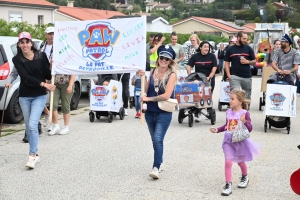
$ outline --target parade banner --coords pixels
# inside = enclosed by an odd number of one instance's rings
[[[59,74],[73,74],[77,75],[90,74],[108,74],[136,72],[140,69],[145,70],[146,56],[146,16],[141,17],[137,17],[117,19],[103,20],[64,22],[55,22],[55,30],[52,71],[52,75]]]

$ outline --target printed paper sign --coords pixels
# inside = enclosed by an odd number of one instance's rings
[[[119,111],[123,104],[122,103],[122,85],[119,81],[111,80],[108,86],[99,85],[95,85],[93,81],[91,79],[90,103],[90,110],[93,111],[106,111],[119,112]]]
[[[230,86],[229,82],[221,82],[220,85],[220,100],[218,101],[228,103],[230,99]]]
[[[271,84],[267,84],[266,100],[266,104],[265,109],[264,111],[265,115],[277,116],[286,117],[296,117],[296,91],[297,87],[295,86],[285,85]]]
[[[146,54],[146,16],[141,17],[127,18],[118,19],[102,20],[91,21],[59,22],[55,22],[55,30],[53,58],[54,62],[52,66],[52,75],[59,74],[74,74],[78,75],[87,74],[110,74],[135,72],[141,69],[145,70]]]

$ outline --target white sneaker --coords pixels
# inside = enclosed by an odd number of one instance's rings
[[[52,130],[49,132],[48,133],[49,137],[50,136],[54,135],[60,132],[60,128],[58,124],[54,124]]]
[[[69,133],[69,128],[68,127],[64,127],[59,133],[59,135],[64,135]]]
[[[157,167],[153,167],[153,168],[149,175],[151,177],[154,179],[159,179],[159,171]]]
[[[28,161],[25,166],[31,169],[34,169],[35,168],[35,164],[38,162],[40,162],[40,160],[39,156],[34,156],[36,157],[30,156],[29,157]]]
[[[54,125],[53,123],[49,123],[48,127],[48,131],[49,133],[52,129]]]
[[[43,123],[43,127],[47,127],[49,124],[49,115],[45,115],[45,118]]]
[[[162,172],[164,170],[163,165],[163,163],[161,163],[159,170],[159,172]]]
[[[124,108],[125,114],[125,116],[128,116],[128,109]]]
[[[224,189],[221,194],[223,196],[230,196],[228,195],[232,194],[232,183],[230,182],[226,182],[226,184],[223,189]]]
[[[240,179],[240,183],[238,184],[238,188],[246,188],[249,182],[249,180],[248,175],[244,176],[242,174],[242,177]]]
[[[195,115],[194,120],[195,118],[195,122],[201,122],[201,116],[197,117]]]

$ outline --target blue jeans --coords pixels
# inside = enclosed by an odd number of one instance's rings
[[[222,72],[223,66],[224,60],[225,59],[219,59],[219,68],[221,74]]]
[[[140,98],[141,97],[136,95],[134,96],[135,100],[135,104],[136,112],[139,112],[141,108]]]
[[[157,167],[159,169],[161,164],[163,161],[163,141],[172,119],[172,113],[167,112],[155,113],[157,112],[146,111],[145,115],[145,119],[147,123],[148,127],[151,137],[153,145],[154,153],[154,160],[153,167]]]
[[[26,133],[30,147],[29,154],[36,154],[36,153],[38,149],[38,139],[39,135],[38,130],[38,123],[40,119],[42,112],[46,102],[46,99],[47,95],[40,95],[42,96],[30,97],[19,97],[19,102],[24,116],[24,120],[26,127]]]

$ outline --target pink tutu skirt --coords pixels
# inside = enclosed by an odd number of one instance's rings
[[[253,157],[259,155],[260,153],[261,144],[255,142],[249,138],[240,142],[238,142],[232,143],[232,134],[229,132],[225,132],[222,146],[225,157],[226,160],[230,160],[237,163],[250,161],[253,160]]]

